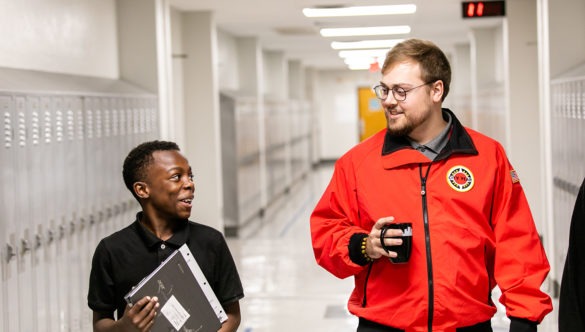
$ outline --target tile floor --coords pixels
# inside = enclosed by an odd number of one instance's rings
[[[352,288],[353,282],[351,278],[341,280],[331,275],[315,263],[310,242],[309,227],[309,215],[329,180],[332,172],[331,165],[318,168],[301,181],[266,213],[262,220],[256,222],[254,229],[248,230],[237,238],[229,238],[228,242],[238,266],[244,287],[246,296],[241,302],[242,320],[239,331],[248,332],[293,332],[303,331],[336,332],[355,331],[358,320],[346,311],[347,298]],[[492,321],[494,332],[507,332],[508,321],[503,312],[499,311]],[[552,311],[539,328],[539,332],[556,332],[556,312]]]

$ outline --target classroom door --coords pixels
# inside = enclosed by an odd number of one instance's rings
[[[387,123],[384,114],[380,101],[375,95],[372,89],[368,87],[358,87],[359,120],[358,122],[359,130],[360,142],[366,139],[386,127]]]

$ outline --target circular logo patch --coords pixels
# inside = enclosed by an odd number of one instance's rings
[[[474,183],[474,178],[472,172],[467,168],[463,166],[456,166],[452,168],[447,172],[447,183],[455,190],[459,192],[467,192],[473,187]]]

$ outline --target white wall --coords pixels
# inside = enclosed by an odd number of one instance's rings
[[[218,82],[220,91],[226,90],[231,91],[239,90],[238,51],[238,47],[236,38],[229,34],[219,30],[217,31],[218,41],[218,57],[217,61],[218,65]]]
[[[0,0],[0,29],[2,37],[0,41],[0,66],[6,67],[111,78],[118,78],[118,56],[115,5],[115,0],[101,0],[97,1],[87,0]]]
[[[372,86],[381,79],[381,75],[377,73],[371,73],[367,71],[354,71],[350,72],[334,71],[319,71],[315,78],[314,89],[314,105],[320,127],[318,140],[319,144],[320,160],[328,160],[337,159],[353,146],[359,142],[358,113],[358,86]]]

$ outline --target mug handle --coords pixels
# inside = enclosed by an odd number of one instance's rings
[[[384,242],[385,236],[385,234],[388,229],[388,227],[383,227],[381,230],[380,236],[380,240],[381,246],[386,252],[389,252],[389,247],[388,249]]]

